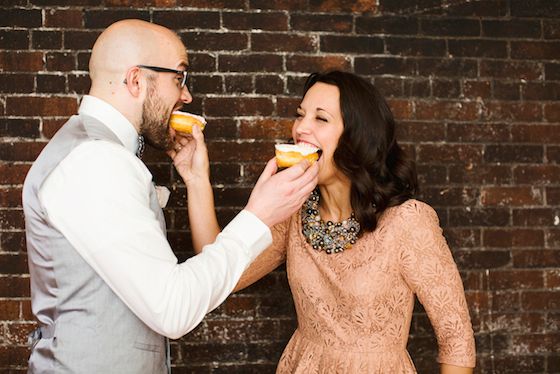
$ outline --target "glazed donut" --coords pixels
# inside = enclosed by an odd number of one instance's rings
[[[171,127],[177,131],[185,133],[192,133],[192,125],[198,125],[203,131],[206,124],[206,120],[202,117],[197,115],[186,112],[180,111],[174,111],[171,115],[169,123]]]
[[[276,160],[278,167],[289,167],[294,165],[301,161],[305,158],[312,164],[318,160],[319,156],[319,149],[317,148],[305,145],[283,144],[275,144],[275,150]]]

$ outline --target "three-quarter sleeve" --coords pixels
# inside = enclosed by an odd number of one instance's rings
[[[438,362],[463,367],[474,367],[476,361],[474,336],[463,286],[458,270],[442,232],[436,212],[427,204],[413,200],[405,203],[401,207],[403,232],[400,243],[399,258],[402,275],[407,284],[416,295],[426,311],[436,334],[439,348]]]
[[[242,275],[234,291],[238,291],[247,287],[265,276],[286,261],[286,255],[289,225],[294,216],[276,225],[271,228],[272,240],[272,244],[259,255],[249,266]]]

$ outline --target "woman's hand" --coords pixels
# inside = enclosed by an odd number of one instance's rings
[[[187,187],[191,184],[201,181],[205,182],[209,180],[209,162],[207,150],[202,132],[198,126],[193,126],[192,134],[187,134],[177,133],[174,148],[167,152],[172,159],[175,167],[177,171],[182,178]]]
[[[470,374],[474,373],[472,368],[462,367],[446,364],[441,364],[441,374]]]

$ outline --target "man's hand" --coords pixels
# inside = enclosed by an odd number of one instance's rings
[[[209,162],[207,150],[202,132],[198,126],[193,126],[192,135],[177,133],[174,149],[167,151],[168,155],[173,159],[174,166],[186,185],[193,183],[200,180],[205,181],[209,181]]]
[[[318,162],[309,167],[309,161],[305,160],[289,168],[278,173],[275,159],[273,158],[268,163],[258,180],[252,192],[247,205],[245,209],[256,215],[260,219],[268,226],[271,227],[285,220],[298,210],[317,184],[318,174]]]

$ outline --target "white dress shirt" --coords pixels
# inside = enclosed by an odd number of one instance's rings
[[[91,96],[85,96],[78,113],[97,118],[109,127],[126,147],[106,141],[89,141],[78,146],[56,167],[40,189],[39,198],[51,222],[68,240],[84,259],[139,318],[157,333],[172,338],[178,338],[193,329],[207,313],[223,302],[233,289],[242,273],[254,258],[273,242],[269,228],[249,211],[241,211],[220,234],[214,243],[205,247],[201,253],[179,264],[149,203],[149,196],[152,185],[152,176],[141,160],[135,156],[138,135],[132,124],[120,113],[106,102]]]

